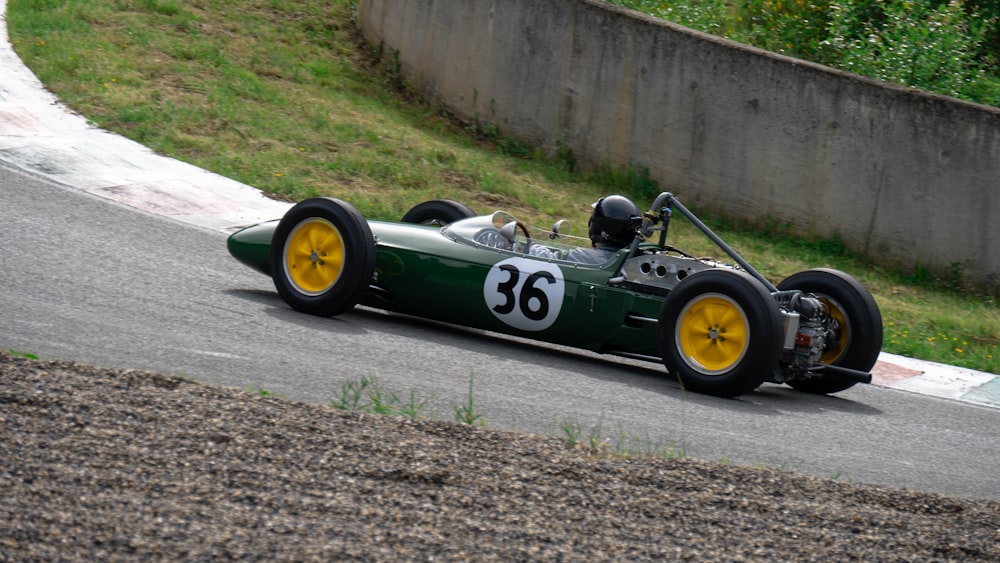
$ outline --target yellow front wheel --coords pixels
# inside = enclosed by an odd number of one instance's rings
[[[732,397],[750,392],[768,378],[777,366],[782,349],[783,325],[780,310],[768,291],[759,281],[739,271],[724,269],[697,272],[686,278],[669,293],[662,306],[658,325],[659,341],[664,364],[686,389],[719,396]]]
[[[375,242],[368,223],[354,207],[340,200],[329,198],[312,198],[299,203],[288,211],[279,223],[272,238],[270,252],[272,278],[278,292],[289,306],[296,310],[321,316],[334,316],[353,308],[365,292],[373,276],[375,264]]]
[[[296,225],[286,240],[283,252],[285,272],[290,281],[302,294],[314,296],[323,294],[335,285],[339,279],[343,270],[345,257],[345,243],[340,231],[328,220],[321,218],[309,218]]]

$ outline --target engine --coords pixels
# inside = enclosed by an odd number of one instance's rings
[[[786,320],[784,352],[772,380],[779,383],[811,376],[810,368],[819,363],[823,352],[830,346],[836,346],[840,333],[840,326],[838,321],[829,315],[827,308],[819,298],[797,290],[776,292],[774,296]]]

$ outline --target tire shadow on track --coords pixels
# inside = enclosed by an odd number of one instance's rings
[[[402,338],[416,339],[504,361],[512,358],[537,365],[541,369],[564,370],[593,380],[616,384],[710,407],[758,414],[777,415],[793,412],[815,412],[819,409],[861,415],[879,415],[881,411],[848,398],[835,395],[815,395],[772,384],[765,384],[751,393],[735,398],[723,398],[688,392],[667,372],[662,364],[601,354],[580,349],[543,343],[533,340],[362,307],[338,317],[317,317],[296,312],[288,308],[274,292],[262,291],[230,290],[231,294],[244,297],[266,307],[266,313],[274,319],[308,329],[325,331],[334,335],[383,333]]]

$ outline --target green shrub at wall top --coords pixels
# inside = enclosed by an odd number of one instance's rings
[[[822,42],[826,39],[830,13],[828,0],[745,0],[741,5],[736,17],[737,21],[730,38],[748,43],[767,50],[809,60],[816,60]]]
[[[819,61],[835,67],[894,83],[920,88],[952,96],[969,98],[971,93],[977,92],[975,85],[988,79],[986,71],[991,60],[983,50],[992,22],[974,15],[970,17],[961,1],[943,2],[939,0],[831,0],[828,38],[822,43]]]
[[[780,53],[898,84],[915,87],[989,105],[1000,106],[1000,0],[744,0],[738,3],[721,0],[608,0],[611,4],[621,5],[696,29]]]

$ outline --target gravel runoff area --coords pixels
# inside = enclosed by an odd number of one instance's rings
[[[0,560],[351,560],[578,561],[621,560],[712,560],[937,561],[1000,560],[1000,503],[824,480],[779,470],[733,466],[687,459],[638,458],[591,454],[556,438],[442,422],[353,413],[146,372],[97,368],[69,362],[36,361],[0,352]]]

